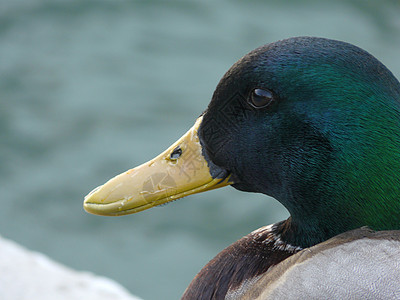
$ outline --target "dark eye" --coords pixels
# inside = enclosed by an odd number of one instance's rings
[[[273,95],[271,91],[264,89],[255,88],[251,93],[249,101],[252,106],[256,108],[262,108],[268,106],[273,100]]]

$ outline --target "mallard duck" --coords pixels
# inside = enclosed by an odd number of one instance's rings
[[[87,212],[102,215],[121,215],[135,213],[188,195],[229,185],[239,190],[266,194],[275,198],[291,212],[288,219],[256,230],[223,250],[200,271],[186,290],[183,299],[254,299],[256,294],[263,299],[276,296],[273,292],[285,283],[306,280],[300,272],[291,279],[287,271],[298,265],[298,256],[326,251],[325,241],[334,246],[335,259],[327,255],[329,261],[341,261],[359,248],[370,247],[388,255],[384,259],[386,267],[393,266],[392,273],[379,267],[381,263],[372,254],[370,261],[382,274],[400,274],[399,234],[396,230],[400,228],[400,84],[390,71],[372,55],[353,45],[344,42],[315,37],[296,37],[261,46],[250,52],[233,65],[220,81],[207,108],[187,133],[164,152],[149,162],[120,174],[94,190],[85,198],[84,207]],[[351,275],[338,273],[339,281],[331,284],[330,278],[325,278],[324,286],[332,287],[333,295],[340,295],[340,282],[348,282]],[[307,264],[322,270],[329,264],[314,257]],[[348,239],[339,235],[351,231],[355,247],[345,250]],[[388,282],[398,282],[394,286],[399,292],[400,280],[399,276],[389,278]],[[364,265],[353,265],[351,269],[363,272]],[[286,268],[285,276],[272,271]],[[359,228],[366,226],[378,232],[374,233]],[[365,240],[381,241],[379,243],[363,244]],[[396,246],[382,249],[385,245],[384,241]],[[283,291],[290,290],[290,286],[284,285]],[[293,291],[301,291],[298,283]],[[347,296],[357,292],[347,290]],[[305,288],[313,285],[303,284]]]

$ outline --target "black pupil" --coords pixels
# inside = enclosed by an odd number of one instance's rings
[[[267,105],[272,101],[273,97],[272,93],[270,91],[262,89],[254,89],[251,96],[251,103],[257,108],[263,107]]]
[[[182,154],[182,151],[180,147],[178,147],[180,146],[176,147],[173,151],[170,156],[171,159],[174,160],[178,159]]]

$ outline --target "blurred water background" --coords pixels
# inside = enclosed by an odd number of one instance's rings
[[[169,205],[128,216],[115,218],[89,215],[82,210],[83,197],[92,189],[120,172],[153,158],[183,134],[207,105],[220,78],[229,67],[244,54],[262,44],[293,36],[304,35],[320,36],[348,41],[372,52],[400,78],[400,1],[338,1],[148,1],[0,0],[0,183],[1,187],[0,234],[76,269],[87,270],[116,279],[133,293],[146,299],[177,299],[203,265],[225,247],[256,228],[284,219],[289,215],[278,202],[266,196],[239,192],[230,187],[189,197]]]

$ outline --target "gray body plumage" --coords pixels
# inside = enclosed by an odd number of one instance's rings
[[[400,231],[387,231],[375,232],[367,228],[360,228],[337,236],[325,242],[303,250],[285,260],[255,280],[234,291],[230,291],[227,298],[244,300],[249,299],[263,300],[268,299],[394,299],[400,299]]]

